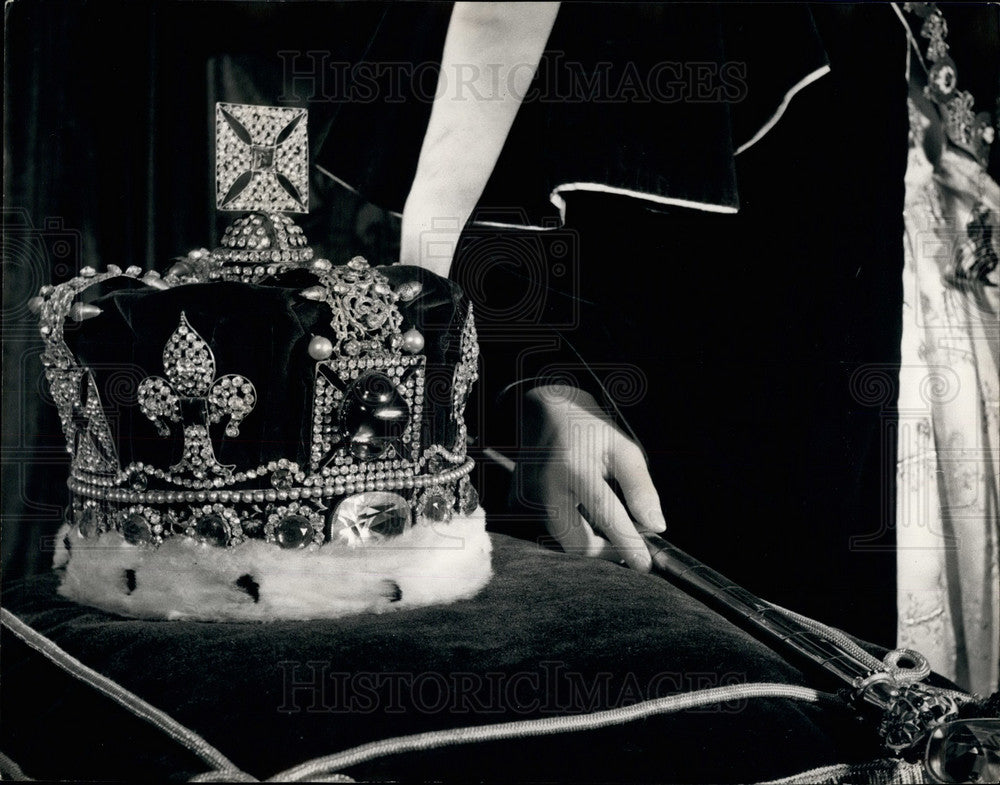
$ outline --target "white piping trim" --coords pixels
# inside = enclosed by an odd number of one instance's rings
[[[753,683],[719,687],[645,701],[628,706],[582,715],[568,715],[529,720],[522,720],[483,726],[463,727],[396,737],[357,746],[342,752],[314,759],[274,775],[267,782],[309,781],[373,759],[409,752],[439,748],[445,746],[596,729],[696,707],[750,698],[767,698],[780,697],[812,703],[829,703],[842,706],[843,702],[833,695],[805,687],[775,683]]]
[[[559,210],[559,226],[540,226],[476,220],[470,221],[474,225],[537,231],[547,231],[565,227],[566,202],[561,193],[575,191],[596,192],[624,196],[661,205],[668,205],[714,213],[729,214],[739,213],[737,207],[664,196],[593,182],[576,182],[560,184],[550,193],[550,202]]]
[[[470,225],[538,231],[557,230],[565,226],[566,203],[561,193],[577,191],[598,192],[624,196],[663,205],[668,205],[717,213],[730,214],[738,214],[738,208],[727,205],[721,205],[679,198],[668,197],[592,182],[561,183],[550,192],[549,201],[559,210],[559,226],[540,226],[532,224],[517,224],[486,220],[471,220]],[[318,171],[352,193],[364,198],[359,190],[319,165],[313,164]],[[401,219],[403,213],[386,209],[386,212]]]
[[[559,209],[561,220],[565,220],[565,201],[562,196],[563,192],[583,191],[607,193],[626,196],[656,203],[695,209],[718,213],[734,214],[738,212],[738,208],[730,206],[662,196],[591,182],[577,182],[558,185],[550,194],[550,202]]]
[[[793,97],[803,89],[831,71],[830,65],[824,65],[807,75],[789,89],[773,115],[757,132],[751,139],[736,149],[735,155],[739,155],[758,142],[777,124],[787,109]]]
[[[565,200],[562,195],[565,192],[579,191],[598,192],[626,196],[654,203],[725,214],[737,214],[739,209],[734,207],[679,198],[666,197],[593,182],[574,182],[560,184],[553,189],[549,196],[550,201],[559,211],[561,225],[565,225]],[[804,77],[789,89],[773,115],[757,132],[751,139],[737,148],[734,155],[739,155],[755,144],[775,126],[784,114],[792,99],[797,93],[831,71],[829,64],[820,67]],[[554,228],[486,221],[472,221],[477,225],[543,231]],[[316,169],[353,193],[359,194],[358,190],[317,164]],[[403,216],[399,212],[388,210],[390,214],[399,217]]]
[[[0,622],[28,646],[38,652],[55,665],[107,697],[123,708],[158,728],[209,765],[232,776],[239,775],[245,777],[244,773],[221,752],[196,733],[111,679],[87,666],[61,648],[53,641],[32,628],[6,609],[0,609]]]
[[[565,226],[566,203],[562,193],[578,191],[605,193],[628,197],[661,205],[668,205],[714,213],[729,214],[739,213],[737,207],[664,196],[593,182],[576,182],[560,184],[550,193],[550,202],[559,210],[559,226],[540,226],[489,221],[471,220],[472,225],[539,231],[557,230]]]
[[[473,220],[469,222],[473,225],[498,228],[523,229],[521,230],[544,232],[544,231],[557,230],[563,228],[563,226],[544,226],[516,224],[510,224],[501,222],[481,220]],[[564,223],[561,219],[561,224]]]

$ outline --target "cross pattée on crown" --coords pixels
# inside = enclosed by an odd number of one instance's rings
[[[260,106],[227,103],[216,103],[216,204],[218,210],[272,213],[283,212],[308,213],[308,156],[307,110],[302,108]]]

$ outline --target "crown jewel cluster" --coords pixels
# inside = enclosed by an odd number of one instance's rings
[[[284,213],[308,211],[308,145],[305,109],[218,104],[216,111],[216,184],[218,209],[252,211],[232,222],[215,252],[199,249],[176,261],[167,274],[109,265],[104,273],[87,266],[63,285],[43,287],[31,304],[40,317],[44,367],[72,457],[68,521],[81,538],[114,531],[131,544],[154,546],[171,537],[189,537],[211,546],[233,546],[257,538],[287,549],[314,548],[333,540],[358,545],[400,535],[420,519],[446,524],[455,513],[472,514],[479,498],[468,477],[474,463],[467,456],[463,413],[469,389],[477,377],[478,347],[470,308],[465,316],[452,377],[450,444],[424,443],[426,357],[423,336],[416,327],[404,331],[400,307],[421,295],[420,280],[394,285],[360,256],[338,266],[315,256],[300,228]],[[226,439],[238,439],[243,422],[265,417],[259,391],[243,367],[217,367],[211,328],[183,309],[162,348],[160,368],[146,368],[131,404],[160,436],[180,444],[180,459],[155,465],[137,460],[122,466],[117,445],[133,416],[109,417],[98,384],[99,373],[77,360],[65,339],[66,324],[100,317],[100,305],[80,299],[91,288],[139,282],[155,292],[221,280],[266,285],[288,270],[307,270],[317,283],[288,296],[326,304],[330,322],[302,348],[314,368],[307,419],[309,438],[298,454],[248,466],[220,462],[216,450]]]
[[[300,292],[298,297],[326,302],[330,308],[330,338],[313,338],[306,350],[315,364],[308,461],[283,458],[250,468],[220,463],[215,447],[221,437],[237,438],[240,424],[257,410],[258,393],[251,379],[237,372],[219,374],[212,348],[183,310],[162,351],[162,365],[140,381],[135,392],[138,409],[164,439],[175,435],[182,441],[181,459],[171,465],[120,464],[113,430],[101,401],[94,372],[78,362],[64,340],[64,327],[77,316],[84,320],[100,315],[97,306],[76,307],[79,296],[92,286],[123,277],[172,287],[154,274],[111,266],[104,274],[87,267],[65,284],[44,287],[33,304],[40,314],[46,372],[72,457],[70,520],[84,538],[115,529],[128,543],[156,545],[171,536],[187,536],[215,546],[236,545],[249,538],[263,539],[284,548],[314,547],[336,538],[355,545],[400,534],[413,524],[415,515],[446,523],[454,513],[471,514],[479,500],[468,476],[473,464],[466,454],[464,427],[452,444],[421,444],[426,356],[419,353],[424,342],[400,331],[402,320],[396,303],[419,295],[420,282],[406,282],[394,290],[383,275],[359,257],[340,267],[319,259],[311,268],[321,283]],[[453,376],[452,418],[462,424],[466,396],[477,375],[478,350],[470,311],[466,319]]]

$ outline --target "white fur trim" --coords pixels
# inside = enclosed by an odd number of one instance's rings
[[[351,546],[341,542],[328,543],[313,552],[284,550],[274,544],[253,540],[231,548],[215,548],[184,537],[169,538],[156,549],[128,544],[117,532],[107,532],[96,538],[84,538],[65,526],[58,540],[63,551],[69,541],[70,554],[57,553],[55,563],[65,565],[59,593],[70,599],[124,616],[211,621],[333,618],[363,612],[382,612],[448,602],[471,597],[487,584],[492,574],[489,537],[485,530],[485,516],[481,508],[469,517],[457,516],[445,525],[424,519],[401,536],[380,543]],[[236,583],[244,576],[250,576],[259,599]],[[129,592],[127,573],[133,571],[134,589]]]

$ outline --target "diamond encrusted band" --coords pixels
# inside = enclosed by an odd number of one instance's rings
[[[326,479],[314,478],[314,484],[292,487],[285,489],[238,489],[162,490],[132,490],[98,485],[72,476],[67,482],[71,491],[90,499],[128,504],[166,504],[214,501],[247,503],[304,499],[320,499],[351,494],[370,489],[364,480],[352,482],[339,477]],[[470,474],[475,464],[474,459],[466,458],[465,462],[459,467],[436,474],[426,474],[377,480],[371,483],[371,490],[418,489],[450,484]]]
[[[391,539],[424,520],[447,524],[456,513],[468,517],[478,508],[479,497],[468,477],[475,463],[469,458],[461,466],[439,474],[419,476],[395,483],[377,483],[374,490],[363,485],[323,485],[262,490],[257,489],[198,491],[138,491],[92,486],[71,478],[68,483],[73,495],[67,520],[80,537],[91,538],[116,530],[131,545],[155,547],[171,536],[187,536],[216,547],[234,547],[251,538],[273,543],[284,549],[315,548],[339,538],[351,546],[360,546],[372,539]]]

